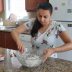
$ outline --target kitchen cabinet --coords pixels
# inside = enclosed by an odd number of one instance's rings
[[[5,48],[17,50],[17,46],[14,40],[13,40],[10,32],[2,31],[0,31],[0,47]]]
[[[5,47],[5,42],[4,39],[5,41],[5,37],[3,33],[3,32],[0,32],[0,47],[3,47],[1,46]]]
[[[31,12],[36,11],[36,8],[39,3],[48,2],[48,0],[25,0],[25,10],[26,8],[27,12]]]
[[[4,1],[5,0],[0,0],[0,14],[2,12],[4,8],[4,3],[3,5]]]
[[[0,30],[0,47],[5,48],[16,50],[17,50],[17,46],[15,41],[13,39],[11,35],[11,34],[10,30],[8,33],[8,31],[4,31]],[[31,36],[27,34],[20,34],[20,36],[19,36],[22,41],[23,42],[24,42],[25,47],[29,48],[30,46],[31,48],[31,41],[30,43],[31,39]]]

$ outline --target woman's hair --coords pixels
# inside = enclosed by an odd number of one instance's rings
[[[48,10],[49,10],[52,15],[53,9],[52,5],[48,2],[46,2],[44,3],[38,4],[37,6],[37,10],[41,9]]]
[[[33,37],[37,34],[38,30],[42,27],[41,23],[39,22],[37,18],[36,17],[36,21],[35,19],[33,27],[31,31],[31,36]],[[51,4],[46,2],[47,3],[44,3],[38,4],[37,8],[37,12],[39,9],[47,10],[51,11],[50,12],[51,15],[53,11],[53,8]]]

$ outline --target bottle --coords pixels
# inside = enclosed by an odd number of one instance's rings
[[[3,26],[3,20],[4,19],[0,18],[0,26]]]

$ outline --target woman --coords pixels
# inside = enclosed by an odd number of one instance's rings
[[[54,57],[55,56],[56,58],[56,53],[59,52],[67,51],[72,49],[72,41],[70,37],[68,35],[64,27],[59,23],[55,21],[51,21],[53,20],[51,18],[53,9],[51,4],[49,3],[44,3],[39,5],[38,4],[37,11],[37,15],[35,20],[30,20],[30,21],[25,23],[21,25],[11,32],[12,36],[16,43],[18,47],[19,51],[23,53],[24,51],[25,46],[19,38],[19,34],[25,32],[23,31],[29,30],[32,38],[32,44],[33,48],[39,49],[39,50],[43,49],[43,56],[45,61],[48,57],[52,56],[50,57]],[[58,38],[59,35],[60,37],[64,42],[65,44],[61,46],[57,47],[55,47],[55,43],[57,38]]]

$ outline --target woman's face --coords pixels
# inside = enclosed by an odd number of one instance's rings
[[[51,20],[51,14],[49,10],[39,9],[37,12],[37,18],[40,23],[44,26],[50,25],[49,24]]]

